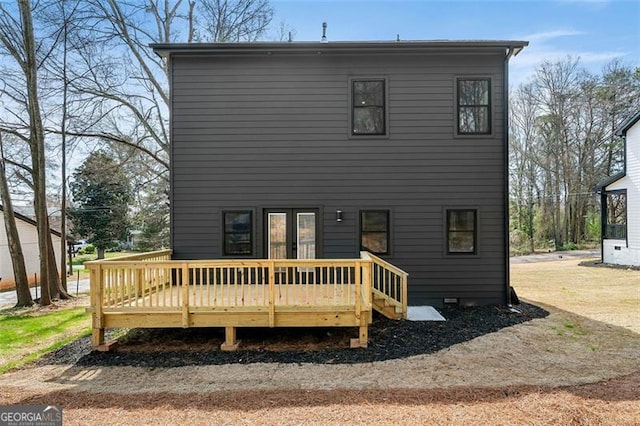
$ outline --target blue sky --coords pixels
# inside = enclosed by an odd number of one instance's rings
[[[296,31],[295,41],[320,40],[322,21],[328,22],[327,34],[329,41],[358,40],[395,40],[397,33],[402,40],[465,39],[496,39],[528,40],[531,45],[511,61],[511,83],[517,84],[525,80],[534,72],[536,65],[545,59],[556,60],[570,55],[581,58],[582,64],[593,72],[599,72],[604,65],[616,57],[632,67],[640,66],[640,0],[557,0],[471,1],[399,0],[393,1],[371,0],[270,0],[276,11],[275,22],[284,21]]]

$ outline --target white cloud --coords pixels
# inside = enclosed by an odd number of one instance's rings
[[[530,34],[519,38],[520,39],[527,40],[531,42],[543,42],[557,38],[561,37],[565,37],[581,35],[587,34],[584,32],[571,29],[558,29],[554,30]]]
[[[517,56],[511,60],[510,69],[511,85],[515,86],[525,81],[534,74],[537,66],[544,61],[557,61],[562,60],[569,56],[580,59],[580,63],[588,69],[595,70],[611,60],[627,56],[629,52],[618,50],[595,51],[578,48],[570,48],[565,46],[571,45],[571,40],[566,40],[573,37],[588,36],[588,33],[570,28],[559,28],[538,32],[515,38],[530,41],[530,45]]]
[[[621,51],[607,51],[601,52],[579,51],[564,51],[552,49],[532,49],[527,51],[526,47],[521,53],[510,61],[510,86],[516,86],[530,78],[535,72],[537,67],[544,61],[549,61],[553,62],[562,60],[569,56],[573,58],[579,58],[582,65],[586,68],[596,72],[600,67],[614,59],[626,57],[629,52]]]
[[[543,50],[534,50],[526,51],[526,48],[522,53],[512,60],[512,68],[519,67],[519,68],[534,67],[544,61],[554,61],[562,59],[568,56],[576,58],[580,58],[580,62],[586,65],[594,63],[606,62],[618,58],[625,56],[628,52],[619,51],[601,52],[577,51]]]

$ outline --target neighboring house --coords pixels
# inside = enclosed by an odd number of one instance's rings
[[[36,222],[32,219],[19,213],[14,213],[15,218],[25,262],[28,279],[30,284],[35,283],[35,274],[39,275],[40,271],[37,226]],[[0,289],[7,289],[14,288],[15,284],[12,262],[8,247],[3,209],[0,204]],[[60,253],[61,233],[51,229],[51,235],[56,257],[57,264],[60,264]]]
[[[640,266],[640,111],[622,125],[616,134],[624,139],[624,167],[622,172],[615,175],[598,185],[597,190],[601,197],[602,249],[602,259],[604,263]]]
[[[469,304],[505,304],[509,302],[508,246],[508,165],[507,96],[509,59],[529,43],[522,41],[422,41],[418,42],[327,42],[195,44],[155,44],[153,50],[167,59],[171,78],[171,244],[174,259],[320,258],[339,259],[359,258],[359,250],[368,250],[409,273],[408,301],[410,305],[454,303]]]

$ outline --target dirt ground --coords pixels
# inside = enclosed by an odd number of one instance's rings
[[[65,424],[343,424],[548,424],[635,425],[640,421],[640,272],[578,266],[579,259],[512,266],[512,280],[519,296],[548,310],[551,315],[492,333],[432,354],[374,363],[345,365],[289,364],[239,364],[194,366],[159,369],[132,367],[84,367],[72,365],[59,365],[23,368],[0,376],[0,404],[42,403],[63,405]]]

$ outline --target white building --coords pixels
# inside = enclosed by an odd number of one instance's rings
[[[37,227],[35,221],[19,213],[15,213],[16,222],[25,262],[29,283],[33,285],[35,278],[35,274],[39,274],[39,257]],[[4,214],[0,205],[0,289],[7,289],[14,288],[15,282],[11,258],[9,251],[5,227]],[[61,235],[58,231],[52,230],[51,235],[58,266],[60,263]],[[40,282],[39,276],[37,281]]]
[[[623,171],[598,185],[598,190],[601,195],[602,217],[602,258],[604,263],[640,266],[640,111],[619,128],[616,134],[624,139],[625,159]]]

